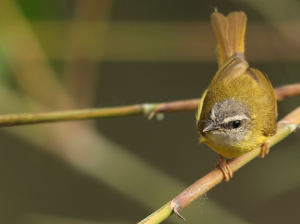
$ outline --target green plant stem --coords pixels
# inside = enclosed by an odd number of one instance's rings
[[[158,104],[144,104],[140,105],[134,105],[121,107],[105,108],[86,109],[80,110],[61,111],[40,113],[30,113],[6,115],[0,116],[0,127],[4,127],[24,125],[51,122],[55,122],[77,120],[82,120],[100,118],[114,117],[123,116],[144,115],[148,115],[148,110],[154,108]]]
[[[161,222],[173,213],[170,210],[177,214],[181,217],[178,212],[185,207],[215,186],[220,183],[221,183],[224,178],[222,171],[219,169],[215,169],[209,173],[184,190],[184,191],[177,196],[169,203],[165,205],[161,208],[140,222],[138,224],[156,224]],[[286,137],[294,131],[299,126],[300,122],[300,107],[299,107],[293,111],[281,120],[278,124],[278,129],[276,135],[270,138],[270,147],[274,145]],[[261,152],[261,148],[258,148],[248,153],[230,160],[227,163],[232,172],[234,172],[258,156]]]
[[[170,206],[171,201],[169,202],[153,213],[137,224],[154,224],[159,223],[163,221],[170,216],[173,212],[172,208]]]

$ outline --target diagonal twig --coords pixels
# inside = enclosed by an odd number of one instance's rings
[[[172,214],[175,213],[181,217],[181,216],[178,212],[182,209],[205,193],[218,184],[221,183],[224,177],[222,171],[219,169],[215,169],[197,181],[177,196],[171,201],[144,219],[138,224],[156,224],[161,222],[167,218]],[[270,138],[270,147],[282,140],[294,131],[299,126],[300,122],[300,107],[291,112],[278,123],[278,129],[276,135]],[[227,163],[231,170],[234,172],[258,156],[261,152],[261,148],[258,148],[248,153],[230,160]]]

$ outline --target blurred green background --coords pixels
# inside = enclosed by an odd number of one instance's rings
[[[200,97],[217,70],[216,53],[216,41],[209,19],[214,7],[224,14],[234,10],[244,10],[248,16],[248,24],[246,36],[246,56],[251,66],[266,72],[275,87],[300,81],[300,2],[295,0],[255,0],[251,1],[223,0],[160,1],[114,0],[1,0],[0,8],[0,114],[6,114],[127,105],[140,103],[173,101]],[[130,117],[6,128],[0,129],[0,223],[41,224],[99,224],[136,223],[166,203],[191,184],[214,168],[218,155],[203,144],[199,145],[194,112],[166,114],[163,120],[153,119],[149,122],[146,117]],[[271,149],[271,154],[264,159],[256,159],[237,172],[229,183],[222,183],[183,210],[182,214],[189,223],[297,223],[299,219],[300,195],[300,135],[298,131]],[[279,119],[299,105],[300,96],[279,102]],[[163,223],[185,223],[176,217],[172,217]]]

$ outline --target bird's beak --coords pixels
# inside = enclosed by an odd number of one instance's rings
[[[203,132],[205,132],[217,130],[221,129],[222,128],[218,125],[214,123],[213,123],[209,125],[203,129]]]

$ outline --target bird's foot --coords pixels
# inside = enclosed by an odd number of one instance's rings
[[[269,151],[270,147],[269,144],[269,140],[268,140],[262,144],[261,147],[261,154],[259,156],[260,158],[264,158],[267,154],[268,156],[268,154],[270,150]]]
[[[219,154],[219,160],[216,164],[216,167],[220,169],[223,173],[225,181],[227,181],[227,182],[232,178],[233,174],[231,170],[228,165],[227,166],[226,159],[224,157]]]

